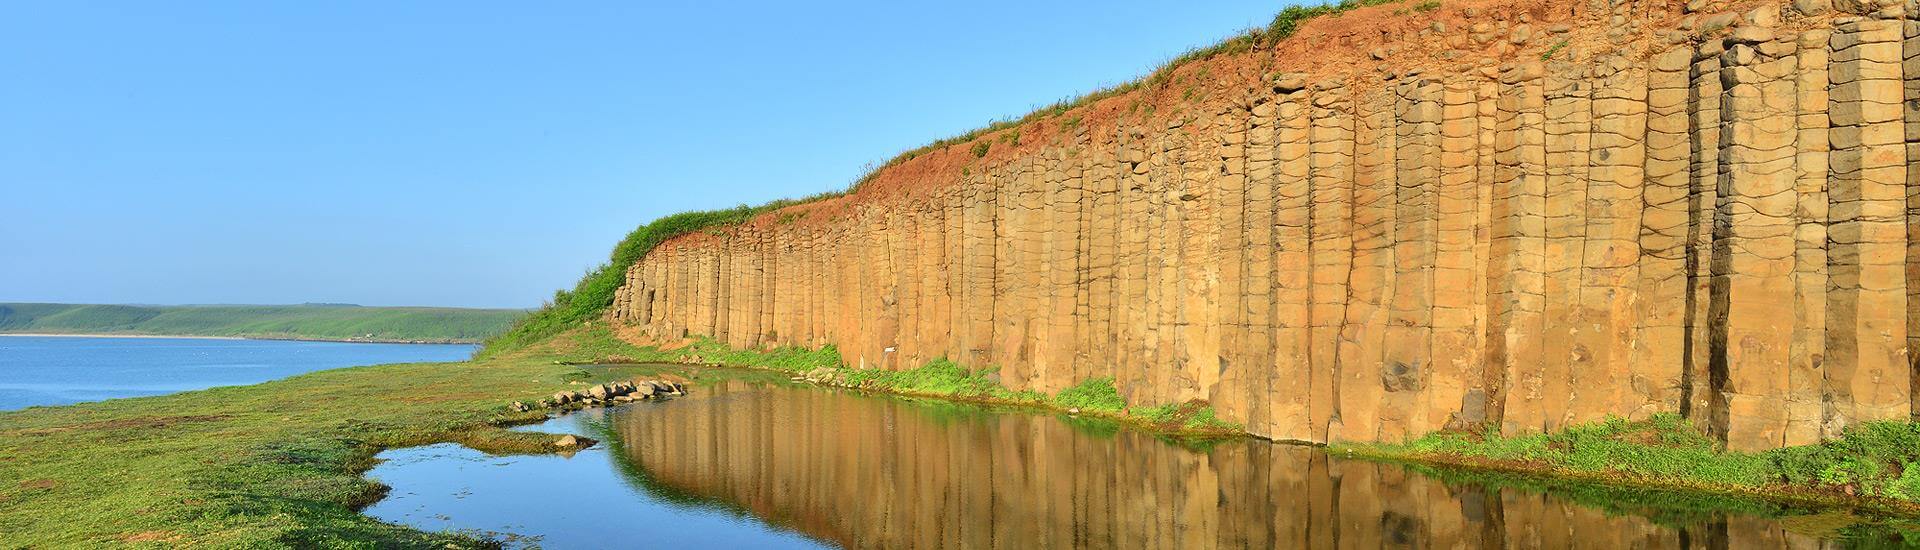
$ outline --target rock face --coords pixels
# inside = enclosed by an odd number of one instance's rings
[[[1907,169],[1920,155],[1920,28],[1903,2],[1715,1],[1446,2],[1427,23],[1374,8],[1311,23],[1283,44],[1185,66],[1170,81],[1076,109],[1072,122],[1038,121],[976,160],[964,143],[893,166],[852,197],[779,211],[733,229],[673,238],[630,268],[613,315],[657,339],[706,334],[735,346],[835,345],[855,367],[906,369],[943,355],[970,367],[997,365],[1007,387],[1054,392],[1087,378],[1112,377],[1130,403],[1211,402],[1222,416],[1266,437],[1312,441],[1395,440],[1441,429],[1493,425],[1510,432],[1547,430],[1615,415],[1685,414],[1739,450],[1818,442],[1859,421],[1910,418],[1916,393],[1910,348],[1920,337],[1920,172]]]

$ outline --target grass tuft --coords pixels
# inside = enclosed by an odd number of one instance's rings
[[[1126,411],[1126,402],[1120,395],[1110,376],[1085,380],[1058,393],[1052,401],[1057,406],[1064,408],[1075,408],[1085,411],[1118,413]]]

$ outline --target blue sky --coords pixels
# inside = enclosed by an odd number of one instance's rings
[[[601,261],[625,232],[660,215],[803,195],[844,187],[867,162],[1142,73],[1166,58],[1267,21],[1282,2],[1210,1],[1183,6],[1153,1],[1051,2],[978,0],[969,2],[722,3],[558,2],[17,2],[0,4],[0,301],[169,304],[344,302],[378,305],[533,307]]]

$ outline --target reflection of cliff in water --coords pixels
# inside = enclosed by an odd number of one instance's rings
[[[1134,431],[1091,429],[1046,416],[990,413],[971,406],[913,402],[804,388],[731,382],[700,388],[696,397],[640,407],[617,416],[614,426],[629,461],[662,490],[727,501],[771,522],[787,525],[815,538],[852,548],[1240,548],[1412,547],[1531,548],[1754,548],[1819,547],[1819,541],[1787,532],[1770,519],[1705,512],[1685,517],[1686,528],[1664,526],[1647,517],[1586,507],[1561,497],[1470,483],[1447,484],[1396,465],[1330,458],[1316,448],[1251,441],[1226,442],[1203,454]]]

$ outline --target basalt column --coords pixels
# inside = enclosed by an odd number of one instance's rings
[[[1308,286],[1309,368],[1295,383],[1303,382],[1309,397],[1309,431],[1315,441],[1325,440],[1334,434],[1368,440],[1378,425],[1368,417],[1378,414],[1374,406],[1354,407],[1353,417],[1340,407],[1354,397],[1342,397],[1346,388],[1377,382],[1377,377],[1369,377],[1364,366],[1378,363],[1364,363],[1352,369],[1341,368],[1339,344],[1347,315],[1354,235],[1353,210],[1355,191],[1355,106],[1352,99],[1342,94],[1338,83],[1324,82],[1314,85],[1310,143],[1309,178],[1306,192],[1307,282]]]
[[[1495,296],[1489,330],[1488,368],[1501,373],[1493,402],[1499,409],[1491,418],[1500,420],[1505,431],[1536,431],[1546,428],[1542,336],[1546,329],[1545,302],[1546,150],[1544,64],[1532,62],[1502,67],[1498,104],[1495,187],[1488,277]]]
[[[904,370],[944,357],[1015,390],[1055,393],[1084,382],[1110,382],[1131,407],[1205,407],[1263,437],[1320,442],[1398,440],[1446,429],[1533,433],[1608,418],[1678,414],[1738,450],[1819,443],[1865,421],[1912,418],[1920,322],[1920,171],[1908,167],[1920,154],[1920,22],[1885,2],[1707,3],[1683,10],[1676,2],[1557,3],[1511,0],[1513,7],[1474,7],[1496,22],[1460,29],[1409,20],[1362,29],[1312,23],[1299,32],[1323,54],[1304,56],[1294,41],[1220,54],[1096,101],[902,158],[850,194],[668,239],[627,270],[608,317],[647,343],[671,346],[696,336],[738,347],[833,346],[850,367]]]
[[[1838,24],[1831,37],[1829,120],[1831,124],[1828,190],[1829,209],[1828,240],[1827,353],[1824,359],[1829,392],[1834,395],[1825,420],[1833,429],[1865,420],[1907,418],[1910,413],[1909,380],[1912,372],[1907,360],[1905,266],[1906,159],[1902,115],[1902,24],[1887,20],[1854,20]]]
[[[1785,439],[1789,349],[1792,333],[1793,212],[1796,206],[1794,42],[1783,40],[1754,40],[1729,45],[1721,55],[1722,127],[1712,255],[1712,334],[1709,349],[1714,389],[1726,402],[1725,419],[1714,418],[1713,426],[1741,448],[1779,447]]]

